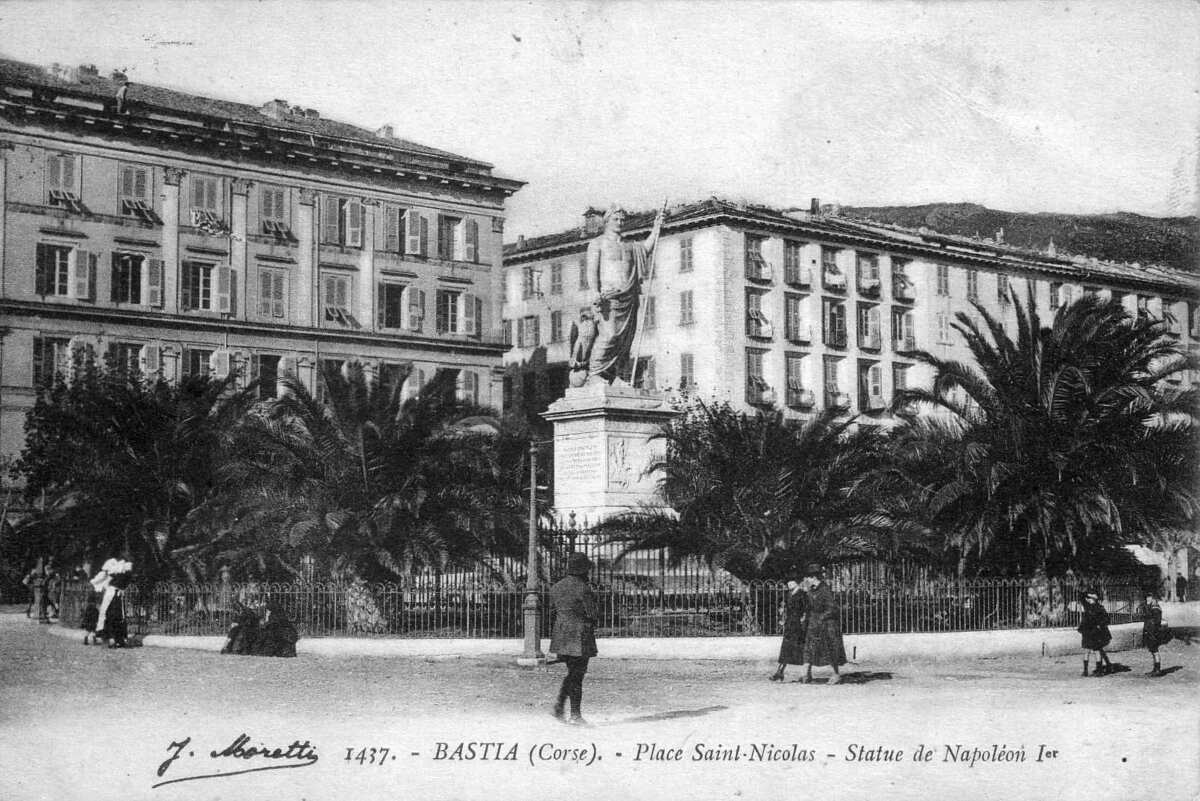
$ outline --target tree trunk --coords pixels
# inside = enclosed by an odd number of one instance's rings
[[[349,634],[385,634],[388,630],[388,619],[383,603],[372,591],[370,585],[361,579],[357,579],[344,586],[345,615]]]

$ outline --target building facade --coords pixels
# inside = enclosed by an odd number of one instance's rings
[[[1194,276],[1161,267],[1107,263],[1011,247],[999,243],[877,224],[822,212],[815,201],[811,210],[785,212],[714,199],[669,210],[655,256],[653,277],[643,287],[644,319],[635,384],[729,402],[743,410],[776,406],[790,419],[801,420],[828,406],[859,416],[862,423],[887,423],[895,391],[931,382],[931,369],[910,357],[918,348],[944,358],[969,358],[965,343],[952,326],[958,312],[974,313],[973,300],[1010,325],[1015,324],[1013,294],[1024,302],[1031,287],[1042,319],[1086,291],[1119,296],[1131,312],[1169,319],[1172,334],[1190,349],[1200,348],[1200,296]],[[588,241],[601,231],[601,213],[591,208],[578,229],[506,244],[504,324],[509,371],[507,391],[534,414],[563,392],[571,326],[592,297],[583,261]],[[632,239],[646,236],[653,214],[630,215],[624,233]],[[1194,372],[1178,380],[1200,381]]]
[[[440,369],[457,371],[459,392],[472,401],[499,406],[501,398],[501,244],[505,199],[523,183],[493,174],[492,165],[397,139],[389,125],[373,131],[330,120],[277,99],[258,108],[128,83],[117,73],[103,78],[94,68],[62,69],[0,60],[0,314],[4,316],[0,384],[0,453],[11,457],[22,449],[24,416],[41,386],[67,370],[79,349],[170,379],[197,372],[260,381],[263,396],[274,396],[279,378],[291,373],[319,394],[321,364],[361,360],[371,376],[411,368],[404,390],[414,391]]]

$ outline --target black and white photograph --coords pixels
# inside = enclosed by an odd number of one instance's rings
[[[1200,4],[1018,0],[528,0],[0,1],[0,800],[179,801],[754,799],[1181,801],[1200,797]]]

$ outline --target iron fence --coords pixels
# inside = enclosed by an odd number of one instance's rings
[[[422,580],[396,584],[326,583],[160,584],[130,587],[124,600],[132,631],[137,634],[224,635],[243,606],[274,605],[292,620],[301,636],[515,638],[522,636],[524,591],[512,586],[460,581],[441,576],[438,581]],[[903,585],[833,579],[830,584],[840,604],[842,629],[847,634],[964,631],[1078,626],[1081,611],[1078,600],[1084,587],[1099,589],[1114,625],[1136,619],[1140,595],[1136,583],[1069,580],[1041,582],[1024,579],[930,581]],[[596,584],[600,606],[599,637],[779,635],[787,586],[776,582],[728,582],[698,587],[624,578]],[[96,600],[89,584],[73,584],[64,588],[60,618],[65,625],[79,625],[85,605]],[[547,591],[540,592],[541,630],[547,637],[552,618]]]

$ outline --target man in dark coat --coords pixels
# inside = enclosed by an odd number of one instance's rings
[[[829,665],[833,672],[828,684],[837,684],[841,682],[839,667],[847,662],[840,624],[840,608],[832,591],[823,578],[823,571],[819,565],[809,565],[805,571],[805,586],[809,594],[807,624],[803,655],[805,673],[802,682],[811,683],[811,669],[813,665],[820,666]]]
[[[590,658],[598,654],[595,637],[595,627],[598,616],[597,598],[586,579],[593,565],[583,553],[570,553],[567,565],[567,575],[550,588],[550,600],[556,615],[549,650],[567,665],[568,672],[562,683],[553,711],[556,718],[563,719],[566,700],[570,700],[570,724],[584,725],[581,713],[582,686]]]

